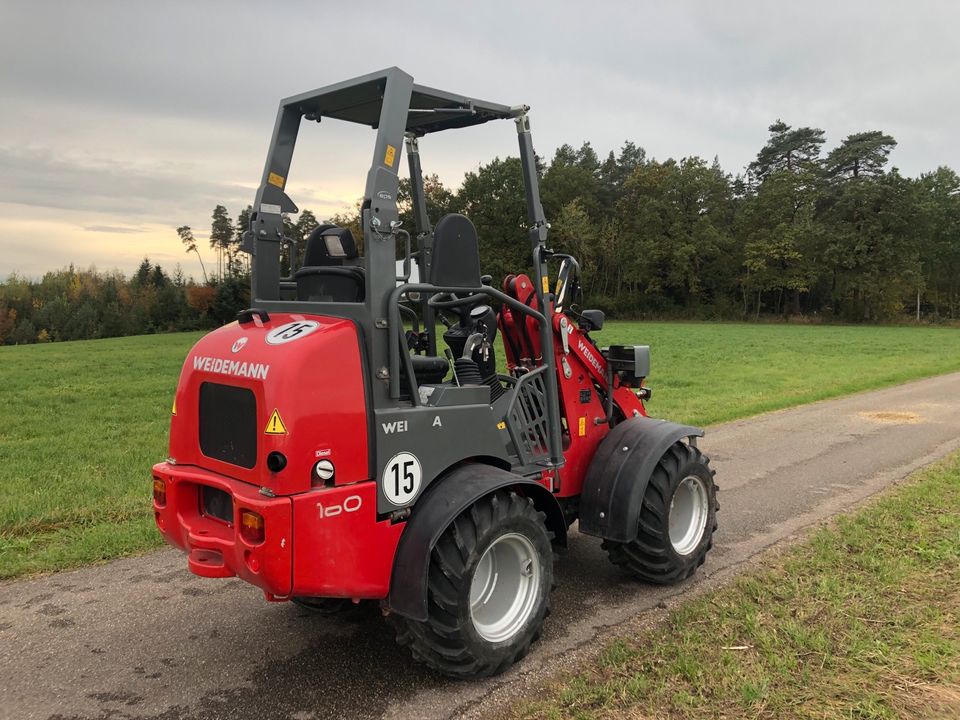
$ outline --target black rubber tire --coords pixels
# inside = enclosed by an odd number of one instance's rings
[[[291,602],[300,607],[304,608],[321,615],[336,615],[352,611],[358,606],[348,598],[301,597],[292,597]]]
[[[409,648],[414,658],[444,675],[460,678],[484,677],[499,674],[526,655],[532,642],[539,638],[544,619],[549,613],[550,592],[553,586],[553,555],[551,545],[552,535],[545,526],[545,514],[536,510],[531,499],[503,489],[483,497],[455,519],[443,534],[432,551],[428,582],[428,619],[424,623],[396,615],[391,616],[397,631],[397,643]],[[523,626],[508,640],[494,644],[479,635],[471,620],[470,605],[471,580],[484,553],[497,538],[508,533],[522,534],[532,543],[540,562],[540,584],[535,605]]]
[[[674,584],[690,577],[704,562],[707,554],[713,545],[713,535],[717,527],[716,516],[719,506],[716,496],[717,489],[713,479],[714,473],[709,466],[709,459],[696,448],[682,442],[677,442],[671,446],[656,466],[645,491],[638,523],[637,539],[627,543],[604,540],[602,546],[607,552],[611,562],[627,570],[640,580],[661,585]],[[669,532],[669,512],[674,494],[683,479],[695,475],[704,481],[708,492],[708,513],[703,536],[695,549],[685,555],[677,554],[671,542]]]

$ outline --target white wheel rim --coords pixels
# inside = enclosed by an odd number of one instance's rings
[[[511,533],[498,537],[485,551],[477,566],[472,579],[470,594],[470,606],[471,619],[478,634],[487,641],[497,643],[511,639],[524,626],[536,607],[542,572],[538,555],[531,541],[523,535]]]
[[[692,475],[683,479],[678,486],[671,501],[668,524],[671,543],[675,552],[680,555],[688,555],[698,547],[704,535],[709,511],[709,501],[705,481],[700,477]]]

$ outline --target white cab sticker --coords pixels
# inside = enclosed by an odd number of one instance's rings
[[[362,498],[357,495],[352,495],[345,498],[341,504],[324,505],[321,503],[316,503],[320,518],[328,518],[337,516],[346,513],[350,513],[357,512],[362,505]]]
[[[273,345],[278,345],[287,343],[305,337],[320,327],[320,323],[316,321],[301,320],[288,323],[272,330],[265,338],[267,343]]]
[[[419,460],[412,454],[408,452],[400,452],[390,459],[385,468],[382,480],[382,484],[384,495],[391,504],[398,506],[407,506],[417,494],[420,488],[422,479],[422,472]]]

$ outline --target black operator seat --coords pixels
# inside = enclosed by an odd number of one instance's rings
[[[444,216],[437,223],[434,229],[434,242],[429,283],[439,286],[479,288],[481,284],[480,275],[479,246],[477,232],[472,222],[463,215],[452,213]],[[411,355],[414,372],[418,383],[434,384],[442,381],[449,368],[449,363],[444,357]]]
[[[365,277],[363,268],[347,263],[360,257],[351,230],[330,225],[321,225],[312,231],[307,238],[303,267],[294,274],[297,287],[297,299],[303,301],[348,302],[363,302],[365,295]]]
[[[434,230],[434,245],[431,263],[431,284],[439,286],[452,286],[472,288],[481,288],[481,282],[478,235],[475,226],[468,218],[461,214],[451,213],[442,217],[437,223]]]
[[[480,247],[477,237],[477,231],[472,222],[462,215],[451,213],[442,217],[433,230],[433,253],[430,269],[430,284],[445,287],[480,287]],[[433,355],[410,355],[418,385],[441,383],[450,366],[446,358]],[[401,371],[406,372],[405,363],[400,364]]]

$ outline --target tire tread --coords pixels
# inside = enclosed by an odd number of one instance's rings
[[[415,659],[448,676],[461,677],[481,677],[499,674],[528,653],[531,643],[539,637],[543,620],[550,611],[550,594],[548,585],[542,610],[532,633],[528,633],[505,656],[501,652],[480,658],[470,651],[465,625],[471,620],[458,617],[458,586],[464,581],[480,540],[498,526],[511,519],[525,518],[540,524],[549,543],[553,534],[546,530],[544,513],[537,511],[531,499],[508,490],[500,490],[480,499],[452,522],[432,551],[427,593],[428,618],[424,623],[399,616],[391,616],[397,635],[398,644],[408,648]],[[548,570],[548,580],[552,580],[552,565]]]
[[[613,564],[623,568],[639,579],[651,583],[664,585],[677,583],[688,578],[704,563],[706,554],[713,546],[713,534],[717,528],[716,513],[719,509],[719,504],[716,500],[716,486],[713,480],[715,473],[709,466],[709,458],[701,453],[697,448],[685,443],[678,442],[673,444],[659,461],[650,478],[641,506],[636,539],[626,543],[608,540],[603,541],[602,546]],[[693,557],[680,561],[665,537],[665,528],[669,511],[669,501],[671,486],[683,468],[693,464],[700,464],[706,469],[711,485],[710,501],[713,505],[712,522],[706,530],[708,537]]]

